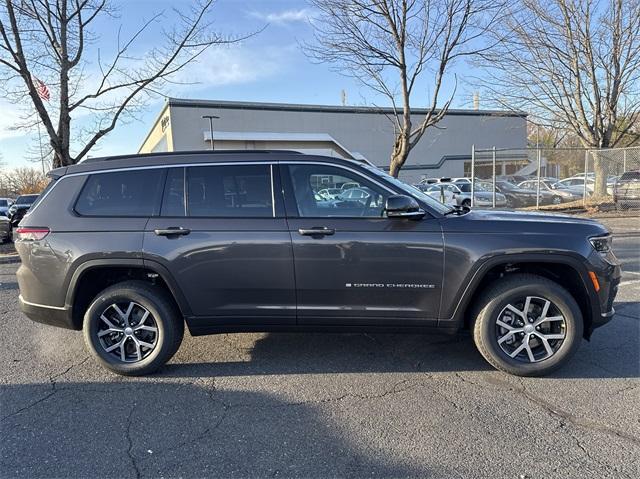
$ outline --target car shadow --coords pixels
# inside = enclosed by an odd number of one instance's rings
[[[430,469],[428,465],[412,463],[392,453],[391,449],[367,446],[369,438],[347,433],[344,425],[324,413],[319,404],[285,402],[273,394],[215,389],[215,383],[197,385],[132,379],[105,383],[83,383],[65,382],[25,385],[0,385],[2,452],[0,477],[238,477],[451,477],[452,471]],[[394,418],[378,418],[384,422]]]
[[[212,356],[212,362],[180,362],[180,357],[162,369],[159,375],[166,377],[207,377],[312,374],[420,372],[424,373],[478,371],[494,371],[477,351],[467,331],[454,336],[445,336],[421,334],[344,334],[310,333],[270,333],[257,336],[237,334],[192,338],[185,347],[198,349],[200,357]],[[571,361],[550,376],[560,378],[640,378],[640,302],[616,303],[621,313],[609,323],[595,331],[590,341],[583,340],[577,353]]]

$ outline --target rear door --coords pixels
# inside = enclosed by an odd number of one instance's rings
[[[443,244],[441,228],[437,219],[427,216],[419,221],[397,218],[391,219],[384,216],[385,199],[396,192],[361,172],[341,166],[308,162],[283,164],[281,170],[285,191],[289,230],[292,236],[298,301],[298,324],[303,325],[322,324],[343,326],[356,325],[368,325],[435,324],[439,313],[443,266]],[[317,194],[321,189],[347,186],[338,198],[331,200]]]
[[[195,319],[195,325],[211,325],[286,324],[295,323],[295,295],[291,241],[284,216],[276,165],[265,163],[237,163],[170,168],[167,177],[160,214],[149,221],[145,233],[144,245],[145,259],[165,266],[179,285]]]

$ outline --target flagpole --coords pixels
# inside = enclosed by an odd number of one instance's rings
[[[41,159],[41,163],[43,174],[46,175],[47,171],[46,171],[43,152],[42,148],[42,144],[40,126],[40,120],[38,120],[37,123],[39,146]]]

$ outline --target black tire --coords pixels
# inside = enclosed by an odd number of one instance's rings
[[[469,208],[471,208],[471,203],[470,199],[466,199],[462,201],[461,206]]]
[[[559,196],[553,196],[552,200],[552,204],[555,205],[560,205],[562,202],[562,198]]]
[[[102,366],[120,375],[133,376],[150,374],[163,366],[177,351],[182,341],[184,330],[184,321],[181,314],[165,291],[158,287],[142,281],[126,281],[107,288],[98,294],[85,313],[83,325],[83,334],[87,348]],[[111,304],[133,302],[141,306],[148,311],[156,327],[155,346],[143,359],[133,362],[124,362],[108,353],[98,337],[98,333],[101,327],[101,316]]]
[[[529,274],[513,274],[496,281],[483,292],[481,302],[477,304],[473,331],[474,341],[478,350],[487,361],[498,370],[520,376],[540,376],[548,374],[562,366],[573,356],[580,344],[584,328],[582,315],[579,306],[569,292],[556,283],[546,278]],[[525,296],[541,298],[550,301],[564,318],[564,338],[553,355],[537,362],[527,362],[510,357],[499,345],[496,333],[499,316],[506,306]]]

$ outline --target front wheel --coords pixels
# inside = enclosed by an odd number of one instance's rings
[[[86,346],[101,365],[118,374],[125,375],[143,375],[151,373],[163,366],[175,354],[182,340],[184,331],[184,321],[176,307],[165,292],[159,287],[140,281],[127,281],[106,288],[95,298],[84,316],[83,329]]]
[[[552,199],[552,204],[557,205],[561,204],[562,202],[562,198],[559,196],[554,196]]]
[[[525,274],[518,274],[505,277],[497,281],[483,294],[484,300],[480,305],[473,327],[474,341],[479,351],[487,361],[497,369],[519,376],[540,376],[550,373],[565,364],[578,348],[583,334],[583,320],[581,312],[574,298],[558,284],[543,277]]]

